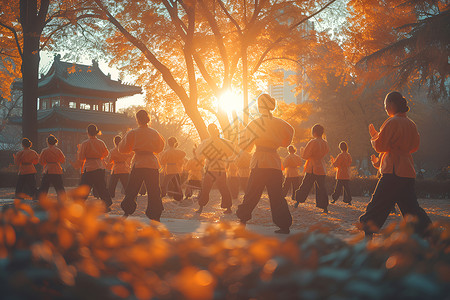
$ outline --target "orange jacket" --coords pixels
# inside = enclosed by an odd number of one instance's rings
[[[183,169],[185,155],[187,154],[183,151],[175,148],[169,147],[166,151],[162,152],[159,157],[160,159],[160,164],[164,167],[165,173],[166,174],[181,174]]]
[[[188,180],[202,180],[202,173],[204,165],[203,160],[195,157],[191,159],[185,164],[184,168],[188,173]]]
[[[42,150],[40,155],[39,162],[44,168],[42,173],[53,174],[62,174],[63,172],[62,168],[60,164],[65,162],[65,157],[62,151],[57,147],[53,145],[49,145],[48,147]]]
[[[237,168],[238,166],[238,171],[239,177],[243,177],[244,178],[249,177],[250,173],[250,164],[252,156],[249,152],[245,151],[241,151],[235,161]]]
[[[106,159],[106,163],[110,165],[112,170],[112,174],[120,174],[129,173],[130,171],[130,163],[133,156],[131,153],[125,154],[119,152],[118,147],[115,147],[110,151],[109,155]]]
[[[304,167],[305,173],[310,173],[318,175],[326,175],[324,157],[329,151],[329,147],[327,142],[321,138],[314,138],[308,142],[303,152],[302,157],[306,162]]]
[[[251,149],[256,145],[256,150],[252,157],[251,164],[251,168],[268,168],[281,170],[281,159],[277,152],[278,147],[287,147],[292,141],[294,130],[288,123],[281,119],[274,117],[262,116],[249,123],[244,132],[244,140],[240,142],[240,146],[245,149]]]
[[[349,169],[352,162],[352,160],[351,155],[347,152],[341,152],[336,158],[333,163],[333,168],[334,166],[337,170],[336,175],[336,179],[339,179],[346,180],[350,179],[350,173]]]
[[[303,163],[302,158],[294,153],[293,154],[289,154],[283,161],[283,165],[285,169],[285,173],[286,177],[300,177],[299,168]]]
[[[82,142],[79,148],[78,153],[78,160],[82,163],[83,167],[82,168],[82,172],[87,172],[94,171],[98,169],[104,169],[105,165],[104,164],[103,159],[108,156],[109,152],[104,142],[96,137],[88,137],[90,138]]]
[[[124,153],[129,153],[134,151],[134,156],[132,165],[136,168],[142,168],[159,169],[159,163],[155,154],[162,152],[164,148],[165,142],[164,138],[156,130],[145,125],[142,125],[137,128],[128,131],[122,140],[119,145],[119,152]]]
[[[420,142],[420,137],[415,124],[411,119],[407,118],[405,113],[400,113],[387,119],[381,127],[379,132],[372,136],[371,142],[375,151],[382,154],[381,158],[380,171],[383,174],[395,174],[400,177],[413,178],[416,176],[413,159],[411,153],[415,152],[418,150]]]
[[[39,161],[39,156],[36,151],[35,151],[31,149],[24,149],[15,154],[14,157],[15,164],[19,166],[19,170],[18,175],[34,174],[37,172],[34,165],[36,165]]]

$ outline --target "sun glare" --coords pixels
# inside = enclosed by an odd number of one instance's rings
[[[229,90],[225,92],[224,92],[219,99],[219,107],[223,110],[229,114],[231,114],[234,112],[240,113],[243,109],[243,101],[242,96],[235,93]]]

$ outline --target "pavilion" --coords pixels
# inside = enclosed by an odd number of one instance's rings
[[[56,55],[52,65],[47,73],[39,79],[38,86],[38,147],[40,149],[46,146],[45,139],[50,134],[54,134],[59,140],[59,146],[69,159],[74,159],[77,151],[77,145],[87,138],[86,133],[86,127],[91,123],[96,124],[102,133],[100,137],[110,149],[113,145],[112,139],[116,135],[122,133],[135,126],[135,119],[116,112],[116,100],[120,98],[134,95],[142,92],[140,87],[126,84],[111,79],[111,75],[105,75],[100,69],[97,62],[93,60],[92,66],[61,61],[60,55]],[[15,82],[14,89],[22,90],[22,81]],[[11,121],[16,124],[21,124],[21,117]]]

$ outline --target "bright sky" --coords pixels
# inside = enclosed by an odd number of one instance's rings
[[[122,108],[128,107],[132,105],[145,105],[144,94],[138,94],[130,97],[126,97],[118,99],[116,103],[116,107],[117,111]],[[40,54],[41,59],[40,62],[40,72],[45,74],[53,63],[53,59],[55,54],[47,51],[41,51]],[[116,68],[111,68],[108,66],[108,62],[99,60],[99,66],[103,73],[106,74],[110,73],[113,80],[118,80],[119,76],[119,72]],[[93,59],[86,57],[74,62],[87,65],[92,65],[92,60]],[[126,76],[123,81],[133,84],[133,82],[128,82]]]

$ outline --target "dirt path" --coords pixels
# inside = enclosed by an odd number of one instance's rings
[[[320,225],[329,227],[331,233],[343,237],[348,237],[355,228],[354,224],[358,221],[359,216],[364,212],[366,206],[370,199],[369,197],[354,197],[351,206],[347,205],[340,200],[334,204],[329,205],[329,214],[323,214],[321,209],[315,207],[314,195],[310,195],[305,203],[301,204],[297,209],[293,207],[294,202],[288,197],[288,202],[293,219],[293,224],[291,229],[295,231],[306,231],[310,226]],[[164,210],[161,218],[170,219],[174,219],[195,220],[202,223],[207,222],[215,223],[224,220],[233,222],[237,222],[238,220],[235,214],[225,215],[220,207],[220,194],[214,189],[211,193],[211,199],[208,205],[204,209],[202,214],[198,215],[195,211],[198,207],[197,201],[185,202],[180,203],[167,197],[163,198]],[[433,221],[450,222],[450,199],[419,199],[419,203],[425,210]],[[266,193],[264,193],[248,224],[274,227],[271,217],[269,201]],[[145,211],[147,203],[147,196],[138,196],[138,207],[133,216],[145,218]],[[123,196],[118,192],[112,206],[111,215],[119,215],[123,214],[119,204]],[[0,189],[0,206],[2,202],[1,199],[12,199],[14,194],[14,189],[10,188]],[[400,213],[390,215],[386,224],[402,220]],[[233,202],[233,211],[235,211],[238,204],[242,202],[243,195],[241,194],[239,198]],[[95,199],[91,195],[87,201]],[[55,193],[51,190],[51,197]]]

